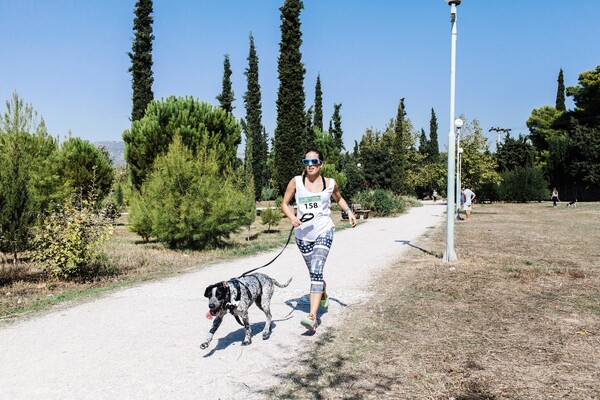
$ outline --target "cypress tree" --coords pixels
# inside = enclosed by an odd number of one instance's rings
[[[439,161],[439,155],[438,132],[438,127],[437,118],[434,110],[432,107],[431,111],[430,128],[429,149],[428,153],[430,161],[436,163]]]
[[[304,155],[302,146],[305,134],[305,94],[303,85],[305,72],[300,47],[302,43],[301,32],[300,13],[304,6],[302,0],[285,0],[284,4],[280,9],[282,22],[280,27],[282,36],[280,44],[280,54],[278,60],[278,75],[280,83],[276,102],[277,110],[277,121],[274,138],[274,146],[275,158],[274,163],[275,179],[279,193],[283,193],[288,182],[292,177],[300,172],[301,168],[299,161]]]
[[[405,162],[406,162],[404,118],[406,114],[405,112],[404,99],[403,97],[399,102],[397,115],[395,123],[394,136],[392,146],[392,164],[391,169],[392,173],[391,182],[391,187],[392,191],[399,195],[404,190],[404,184],[406,169]]]
[[[317,78],[315,89],[314,120],[313,125],[317,128],[322,131],[323,129],[323,116],[322,93],[321,86],[320,73]]]
[[[232,113],[234,107],[232,105],[235,100],[233,91],[232,87],[231,78],[230,80],[232,74],[229,56],[227,53],[224,57],[224,70],[222,84],[222,91],[220,95],[216,96],[216,98],[219,102],[222,109],[229,113]]]
[[[332,116],[333,126],[333,131],[330,132],[334,139],[337,148],[341,153],[341,150],[345,148],[343,144],[343,132],[341,124],[341,115],[340,111],[342,104],[334,104],[334,112]]]
[[[153,79],[152,64],[152,43],[154,39],[152,26],[153,22],[153,18],[151,15],[153,11],[153,0],[137,0],[135,7],[134,27],[135,35],[132,46],[132,51],[128,53],[131,61],[131,65],[129,71],[132,75],[133,103],[132,107],[131,120],[134,121],[140,120],[144,115],[147,105],[155,98],[152,89]]]
[[[556,100],[556,104],[555,108],[559,111],[566,111],[565,99],[565,91],[563,71],[561,67],[557,80],[558,84]]]
[[[419,142],[419,153],[424,156],[428,157],[429,153],[429,148],[430,146],[426,136],[426,134],[423,128],[421,128],[421,130]]]
[[[259,60],[256,50],[252,33],[249,37],[250,45],[248,59],[248,66],[245,72],[247,80],[247,90],[244,96],[244,101],[246,109],[247,136],[247,140],[251,142],[250,148],[247,147],[246,157],[250,157],[251,167],[254,180],[255,200],[259,199],[263,188],[267,185],[268,176],[266,171],[267,153],[267,144],[263,135],[262,116],[261,89],[259,82]]]
[[[316,146],[316,134],[315,130],[316,128],[313,124],[313,107],[311,106],[306,112],[306,126],[305,141],[302,148],[306,149],[315,148]]]

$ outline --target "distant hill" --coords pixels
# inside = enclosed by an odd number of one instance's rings
[[[117,167],[125,166],[126,164],[124,156],[124,141],[103,141],[99,142],[92,143],[98,147],[103,147],[107,150],[111,157],[113,164]]]

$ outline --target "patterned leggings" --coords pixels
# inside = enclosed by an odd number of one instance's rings
[[[296,243],[302,255],[309,270],[311,282],[310,293],[323,293],[324,284],[323,279],[323,271],[333,239],[335,228],[333,228],[318,236],[315,242],[296,239]]]

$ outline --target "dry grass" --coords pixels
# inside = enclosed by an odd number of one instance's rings
[[[575,209],[552,208],[545,204],[523,204],[476,205],[471,223],[461,222],[456,224],[456,245],[459,261],[449,264],[432,255],[442,253],[445,245],[444,226],[423,237],[403,260],[378,278],[376,290],[380,295],[367,304],[354,308],[343,326],[327,335],[303,358],[301,366],[288,376],[287,384],[272,393],[275,398],[344,399],[558,399],[591,399],[600,397],[600,203],[584,203]]]
[[[104,274],[93,279],[84,279],[65,281],[48,278],[37,265],[26,262],[22,262],[14,266],[8,263],[0,264],[0,320],[12,319],[46,309],[50,306],[70,300],[86,298],[102,292],[152,279],[156,279],[199,268],[221,261],[282,247],[286,241],[291,225],[287,219],[282,219],[278,225],[271,227],[271,231],[267,232],[267,226],[261,224],[258,217],[249,229],[245,228],[231,237],[224,248],[202,251],[176,251],[165,248],[161,243],[143,243],[139,236],[129,231],[126,226],[126,217],[121,217],[116,227],[114,235],[104,249],[107,256],[103,266]],[[336,223],[340,221],[340,211],[332,213],[332,217]],[[343,229],[343,224],[337,224]]]

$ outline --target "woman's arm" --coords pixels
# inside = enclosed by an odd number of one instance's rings
[[[296,227],[300,226],[302,223],[294,214],[290,205],[291,199],[294,197],[296,189],[296,182],[294,177],[289,182],[285,191],[281,206],[281,210],[291,221],[293,226]]]
[[[346,213],[347,214],[352,227],[356,227],[356,219],[353,213],[349,207],[347,202],[345,200],[341,195],[337,182],[335,182],[334,189],[332,195],[334,199]]]

